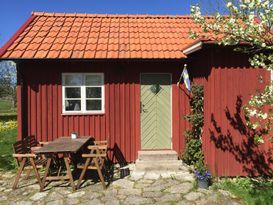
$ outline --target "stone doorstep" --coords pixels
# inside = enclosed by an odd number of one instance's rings
[[[182,165],[182,162],[178,160],[157,160],[149,161],[145,160],[145,161],[136,160],[136,162],[135,167],[137,171],[155,171],[153,170],[160,171],[179,171]]]
[[[169,160],[178,160],[178,156],[176,151],[172,150],[154,150],[150,151],[138,151],[138,160],[141,161],[148,161]]]

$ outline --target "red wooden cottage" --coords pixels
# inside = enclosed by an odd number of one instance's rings
[[[249,175],[267,173],[270,166],[267,153],[268,144],[258,148],[248,139],[241,107],[257,89],[261,89],[269,79],[269,74],[263,70],[250,68],[247,56],[235,52],[229,47],[221,47],[209,41],[194,41],[188,38],[189,29],[200,31],[189,16],[127,15],[102,15],[78,14],[39,13],[35,12],[6,44],[1,48],[0,55],[1,60],[12,60],[17,63],[18,85],[18,139],[31,134],[41,141],[52,140],[60,136],[67,136],[74,131],[81,136],[94,136],[98,139],[107,139],[112,147],[116,146],[127,161],[135,161],[139,150],[149,149],[182,151],[184,147],[184,131],[189,126],[182,116],[189,114],[189,97],[184,85],[176,86],[184,64],[188,63],[188,69],[191,80],[204,85],[204,109],[205,123],[202,139],[206,162],[213,173],[219,176]]]

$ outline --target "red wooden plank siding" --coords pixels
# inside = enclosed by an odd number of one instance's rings
[[[28,116],[31,116],[29,117],[28,117],[28,121],[27,126],[28,124],[28,130],[30,131],[30,135],[32,135],[31,130],[31,117],[32,119],[31,112],[32,103],[31,100],[31,89],[29,85],[27,88],[27,94],[28,92],[27,99],[28,103],[29,101],[29,106],[27,110],[28,112]]]
[[[40,137],[41,140],[44,141],[48,141],[48,131],[47,114],[48,110],[47,108],[48,106],[46,102],[47,102],[47,83],[49,79],[46,79],[49,77],[46,73],[42,72],[43,76],[44,76],[43,78],[41,92],[41,110],[38,111],[41,112],[42,130],[42,135]],[[33,121],[31,121],[31,124],[33,124]]]
[[[18,113],[26,113],[27,117],[23,117],[25,125],[20,123],[22,115],[18,115],[18,135],[19,139],[25,134],[21,132],[22,127],[26,127],[28,135],[34,135],[39,140],[51,140],[61,136],[68,136],[72,131],[76,131],[82,136],[93,136],[98,140],[108,139],[111,148],[116,148],[124,156],[118,157],[118,161],[123,157],[128,161],[135,161],[137,157],[137,152],[140,148],[140,72],[167,72],[172,73],[172,135],[173,149],[180,153],[184,148],[184,130],[191,126],[183,117],[190,112],[188,93],[183,84],[179,87],[175,86],[183,66],[183,62],[173,61],[130,61],[124,62],[120,61],[72,62],[55,62],[51,61],[39,62],[21,62],[20,67],[25,77],[25,83],[22,92],[20,92],[20,84],[18,80],[18,100],[23,94],[25,102],[22,108],[19,100],[18,103]],[[263,70],[248,68],[247,63],[247,58],[244,59],[241,55],[233,54],[228,49],[219,51],[213,49],[209,51],[205,50],[193,55],[193,59],[189,64],[189,73],[194,82],[204,85],[204,127],[202,136],[203,148],[206,163],[214,175],[222,176],[249,175],[263,174],[264,170],[269,170],[268,157],[265,152],[272,146],[268,144],[257,147],[248,139],[244,122],[244,116],[241,107],[258,88],[262,89],[269,78],[269,73]],[[105,115],[62,115],[62,87],[61,76],[62,72],[103,72],[105,76]],[[265,82],[260,83],[258,79],[261,74]],[[113,152],[109,156],[116,156]]]
[[[121,89],[120,98],[121,101],[120,102],[121,125],[124,125],[126,121],[125,116],[126,116],[125,113],[126,113],[125,108],[126,103],[125,94],[125,86],[126,88],[125,82],[122,82],[120,85],[120,91]],[[121,150],[125,150],[126,144],[126,139],[125,139],[126,137],[125,126],[122,126],[121,130],[120,137]],[[123,79],[124,81],[124,78]]]
[[[51,117],[53,125],[52,130],[52,139],[53,139],[57,138],[58,134],[58,107],[59,109],[58,100],[58,86],[56,86],[57,81],[58,83],[58,78],[56,74],[51,77],[53,78],[55,82],[52,85],[52,119]]]
[[[177,121],[178,118],[179,120],[179,116],[180,114],[179,109],[180,99],[178,94],[180,89],[179,88],[181,87],[177,87],[174,83],[172,86],[172,105],[173,109],[172,122],[173,122]],[[179,129],[180,119],[179,121],[178,119],[178,123],[172,123],[172,133],[173,137],[172,146],[174,150],[179,150],[180,146],[179,141]],[[183,149],[182,146],[181,149]]]
[[[172,62],[168,63],[156,62],[136,62],[132,63],[98,62],[87,63],[81,62],[48,62],[25,62],[21,64],[25,76],[27,76],[28,108],[28,127],[28,134],[36,136],[38,140],[49,141],[61,136],[68,136],[73,131],[78,132],[80,136],[93,136],[99,140],[108,139],[111,149],[115,146],[119,149],[127,161],[135,161],[137,157],[137,151],[140,150],[140,110],[139,106],[140,100],[140,82],[139,78],[141,72],[168,72],[172,73],[173,83],[172,81],[173,95],[172,103],[173,109],[173,148],[179,153],[184,146],[184,140],[183,133],[188,123],[182,118],[189,110],[188,101],[185,97],[184,87],[182,84],[179,91],[175,84],[179,77],[183,65],[179,62]],[[105,114],[101,115],[62,115],[62,88],[61,76],[62,72],[101,72],[105,73]]]
[[[205,88],[205,101],[204,108],[205,122],[203,138],[203,148],[205,155],[205,159],[207,164],[214,175],[222,176],[255,175],[266,174],[266,170],[268,171],[271,165],[268,162],[269,156],[264,152],[267,152],[268,143],[263,146],[255,146],[253,142],[248,138],[245,123],[244,115],[242,107],[249,99],[252,94],[254,94],[257,88],[262,89],[269,80],[269,74],[267,71],[260,69],[247,68],[242,65],[247,65],[246,60],[241,55],[231,54],[229,50],[224,50],[217,54],[215,50],[214,57],[211,63],[211,70]],[[259,82],[259,76],[263,76],[264,82]]]
[[[17,69],[17,81],[16,92],[16,96],[18,100],[17,101],[17,117],[18,127],[17,138],[18,140],[22,139],[23,135],[22,130],[23,130],[22,123],[23,116],[22,105],[22,95],[23,97],[22,87],[23,75],[22,77],[21,73],[22,72],[19,67]]]
[[[140,150],[141,149],[140,138],[140,114],[139,116],[140,110],[140,105],[139,107],[138,102],[140,102],[140,86],[139,81],[135,81],[137,82],[135,86],[135,95],[136,107],[135,112],[136,116],[135,131],[135,143],[136,151]],[[134,158],[137,158],[137,156],[135,155],[136,157]]]

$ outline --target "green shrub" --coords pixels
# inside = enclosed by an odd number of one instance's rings
[[[202,150],[202,144],[201,140],[202,130],[204,122],[203,104],[204,99],[204,95],[203,86],[193,84],[192,89],[192,98],[191,96],[190,102],[191,112],[187,115],[184,118],[191,123],[191,129],[185,131],[184,136],[185,134],[186,144],[185,149],[183,153],[182,158],[185,163],[189,165],[194,165],[196,169],[201,170],[204,166],[204,156]]]

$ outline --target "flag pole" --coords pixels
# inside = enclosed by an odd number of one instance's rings
[[[184,68],[185,70],[187,68],[187,64],[184,64],[184,67],[182,71],[178,82],[177,83],[177,87],[178,87],[182,79],[183,75]]]

